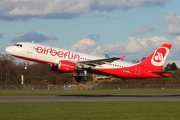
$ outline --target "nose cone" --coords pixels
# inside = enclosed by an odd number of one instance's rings
[[[12,54],[13,52],[13,48],[12,47],[8,47],[5,49],[7,53]]]

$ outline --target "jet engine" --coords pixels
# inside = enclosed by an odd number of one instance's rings
[[[75,63],[62,60],[61,62],[60,60],[58,65],[51,65],[50,70],[51,68],[51,72],[58,74],[61,73],[70,72],[68,73],[73,72],[76,70],[76,64]]]

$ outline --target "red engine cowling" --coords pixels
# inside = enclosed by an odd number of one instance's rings
[[[58,67],[59,70],[63,72],[74,72],[76,68],[76,64],[72,62],[64,61],[60,61]]]
[[[51,66],[51,70],[52,72],[57,74],[61,73],[70,72],[74,72],[76,68],[76,64],[72,62],[64,61],[62,60],[61,62],[60,60],[58,66]]]

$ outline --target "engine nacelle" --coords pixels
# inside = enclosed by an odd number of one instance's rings
[[[76,68],[76,64],[72,62],[64,61],[59,61],[58,69],[63,72],[74,72]]]
[[[58,74],[61,73],[70,72],[74,72],[76,68],[76,64],[75,63],[62,60],[63,61],[59,61],[59,64],[56,66],[51,66],[51,72]]]

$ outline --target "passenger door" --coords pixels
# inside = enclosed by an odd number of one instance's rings
[[[33,52],[33,43],[29,43],[27,52],[32,54]]]
[[[140,67],[138,64],[135,68],[135,75],[139,75],[140,73],[141,68]]]

